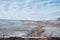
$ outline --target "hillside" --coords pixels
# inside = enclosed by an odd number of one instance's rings
[[[35,30],[39,27],[43,26],[43,29],[46,31],[42,34],[40,35],[43,35],[45,34],[55,36],[57,37],[60,37],[60,32],[59,34],[60,28],[60,24],[59,26],[60,22],[59,24],[60,21],[55,20],[43,21],[38,21],[26,20],[6,20],[2,19],[4,20],[0,19],[0,36],[4,35],[9,36],[18,36],[27,35],[31,33],[31,32]],[[49,34],[47,34],[47,33],[48,33]]]

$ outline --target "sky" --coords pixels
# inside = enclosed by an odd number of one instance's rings
[[[60,18],[60,0],[0,0],[0,19],[5,19],[18,20],[54,20],[58,18],[59,16]]]

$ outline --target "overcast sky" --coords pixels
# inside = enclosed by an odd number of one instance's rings
[[[19,20],[52,20],[57,18],[60,17],[60,0],[0,0],[0,19],[6,19]]]

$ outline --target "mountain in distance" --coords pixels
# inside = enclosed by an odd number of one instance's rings
[[[60,17],[56,19],[58,20],[56,21],[60,21]]]
[[[19,25],[24,23],[31,22],[36,22],[32,20],[12,20],[4,19],[0,19],[0,28],[4,28],[8,27],[9,29],[9,25],[11,27]]]
[[[11,26],[13,26],[21,24],[25,21],[22,20],[21,21],[19,20],[10,20],[4,19],[0,19],[0,28]]]
[[[39,23],[43,22],[44,23],[45,22],[50,23],[54,23],[58,24],[56,23],[60,23],[60,22],[59,22],[60,18],[57,18],[57,20],[53,20],[41,21],[29,20],[14,20],[4,19],[0,19],[0,28],[4,28],[9,27],[7,28],[11,27],[23,24],[24,23],[30,22],[28,23],[33,22],[41,22]]]

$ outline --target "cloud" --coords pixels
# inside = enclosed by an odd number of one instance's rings
[[[0,18],[4,18],[4,19],[17,19],[17,20],[20,20],[20,19],[22,20],[23,19],[23,20],[47,20],[47,19],[55,19],[55,18],[60,17],[59,13],[60,13],[60,0],[0,0]],[[56,17],[54,18],[54,17]],[[58,13],[58,14],[57,14]]]

